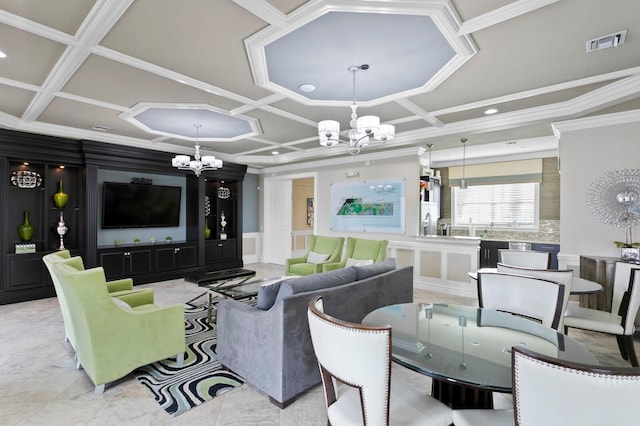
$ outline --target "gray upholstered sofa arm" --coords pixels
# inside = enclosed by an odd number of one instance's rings
[[[328,276],[339,277],[348,273],[355,278],[357,269],[351,271],[343,270],[330,273],[295,279],[291,284],[285,282],[279,293],[279,297],[269,310],[261,310],[247,304],[231,300],[219,301],[217,308],[217,324],[218,336],[217,355],[221,363],[267,394],[276,405],[284,407],[299,394],[320,382],[319,370],[311,342],[306,313],[309,301],[318,296],[325,297],[325,308],[328,314],[352,322],[360,322],[366,314],[382,306],[399,303],[407,303],[413,301],[413,267],[406,267],[369,277],[363,276],[361,280],[321,289],[288,294],[286,290],[292,290],[291,286],[324,279]]]
[[[277,389],[281,387],[277,381],[281,374],[273,374],[273,369],[282,370],[282,348],[283,344],[282,329],[282,309],[261,310],[248,304],[232,300],[224,300],[218,303],[217,314],[218,343],[217,350],[218,358],[221,364],[235,372],[251,383],[259,383],[265,392],[270,395],[277,394]]]

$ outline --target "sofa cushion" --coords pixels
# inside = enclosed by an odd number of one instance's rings
[[[357,275],[356,280],[360,281],[361,280],[377,275],[396,269],[396,262],[395,258],[389,258],[383,261],[367,265],[355,266],[352,268],[356,271]]]
[[[330,254],[323,254],[312,251],[309,251],[307,257],[307,263],[313,263],[315,264],[324,262],[329,258]]]
[[[354,268],[344,268],[333,271],[295,278],[282,283],[276,301],[288,296],[299,293],[334,287],[346,284],[355,281],[357,275]]]
[[[347,258],[346,262],[345,263],[345,267],[355,266],[359,266],[370,265],[374,263],[373,259],[359,259]]]
[[[264,284],[260,286],[257,297],[257,301],[256,308],[264,310],[269,310],[274,304],[278,295],[281,285],[288,278],[284,278],[280,280],[275,280],[269,283]]]

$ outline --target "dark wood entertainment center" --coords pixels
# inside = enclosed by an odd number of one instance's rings
[[[131,277],[138,284],[183,277],[187,273],[212,271],[242,267],[242,186],[247,166],[225,162],[220,170],[203,172],[199,179],[192,173],[171,168],[171,153],[84,140],[67,139],[0,129],[0,171],[3,177],[0,183],[1,252],[3,260],[0,264],[0,305],[54,296],[55,291],[41,259],[45,255],[58,249],[60,241],[56,228],[61,213],[68,228],[63,245],[75,255],[82,255],[86,267],[103,266],[108,279]],[[133,172],[143,178],[148,174],[159,174],[183,177],[186,181],[186,209],[185,240],[164,242],[119,245],[98,245],[98,215],[101,205],[98,196],[100,170]],[[31,242],[37,246],[34,253],[16,253],[16,244],[22,243],[16,228],[24,222],[24,211],[29,211],[29,220],[35,229]],[[39,183],[34,188],[25,188],[15,185],[15,176],[26,171],[33,172]],[[53,195],[58,191],[60,179],[64,181],[64,192],[70,195],[66,206],[59,208],[53,203]],[[221,232],[220,225],[222,211],[226,220],[225,232]],[[205,222],[211,230],[209,238],[205,238]],[[205,199],[209,207],[205,213]]]

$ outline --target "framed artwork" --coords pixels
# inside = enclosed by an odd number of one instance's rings
[[[401,233],[405,233],[405,220],[404,216],[405,202],[405,179],[396,179],[394,180],[384,180],[338,183],[331,185],[331,229],[335,231],[353,231]]]
[[[314,219],[315,206],[314,205],[314,198],[307,198],[307,224],[308,226],[313,227]]]

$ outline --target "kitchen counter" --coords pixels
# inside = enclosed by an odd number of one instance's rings
[[[396,258],[399,267],[410,265],[414,266],[414,286],[418,288],[469,297],[476,297],[476,286],[471,284],[468,271],[478,269],[479,265],[480,238],[465,236],[443,236],[430,235],[426,236],[418,236],[405,240],[389,241],[390,257]]]

